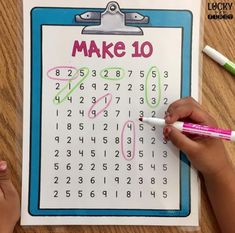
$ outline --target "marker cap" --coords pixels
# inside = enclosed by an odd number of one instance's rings
[[[229,61],[226,63],[225,62],[224,68],[228,71],[234,75],[235,75],[235,64],[233,62]]]
[[[221,65],[222,66],[224,66],[226,62],[227,63],[229,61],[228,58],[227,58],[223,55],[214,49],[207,45],[203,50],[203,52],[213,59],[215,61]]]

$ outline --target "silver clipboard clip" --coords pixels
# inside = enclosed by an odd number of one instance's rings
[[[82,34],[98,34],[119,35],[143,35],[143,32],[141,28],[137,26],[128,26],[125,24],[147,24],[149,21],[149,17],[142,15],[138,13],[123,13],[120,8],[117,2],[112,1],[108,3],[106,8],[104,12],[86,12],[80,15],[76,15],[75,18],[76,22],[81,23],[100,23],[97,25],[85,26],[82,31]]]

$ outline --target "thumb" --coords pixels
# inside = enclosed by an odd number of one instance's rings
[[[2,191],[5,197],[6,200],[10,195],[11,197],[11,195],[14,190],[14,188],[10,178],[10,174],[7,167],[7,162],[5,161],[0,161],[0,188]]]
[[[195,141],[192,140],[182,133],[179,130],[172,126],[167,126],[164,130],[166,138],[167,138],[178,148],[182,151],[189,155],[190,156],[193,152],[197,151],[198,145]]]

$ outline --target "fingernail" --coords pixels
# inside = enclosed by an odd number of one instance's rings
[[[163,129],[163,133],[165,136],[166,132],[166,127],[164,127]]]
[[[169,137],[165,136],[164,138],[163,136],[163,140],[167,142],[168,140],[169,142]]]
[[[5,161],[1,161],[0,164],[0,171],[5,171],[7,168],[7,163]]]
[[[168,136],[171,131],[171,128],[167,127],[165,128],[165,132]]]
[[[170,113],[167,111],[165,111],[165,115],[164,118],[165,120],[167,116],[168,117]]]
[[[165,121],[166,123],[170,121],[170,116],[169,115],[165,117]]]

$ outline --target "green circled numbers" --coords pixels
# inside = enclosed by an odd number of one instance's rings
[[[100,71],[100,76],[102,79],[114,81],[123,79],[125,75],[125,72],[123,68],[119,67],[109,67],[111,68],[106,68]]]
[[[77,83],[70,89],[69,88],[71,84],[75,80],[69,80],[65,86],[59,91],[53,99],[53,103],[57,105],[62,103],[76,90],[79,85],[83,83],[88,76],[89,74],[89,68],[85,67],[81,67],[83,68],[78,69],[74,75],[79,76],[75,79],[79,79]],[[59,102],[58,100],[59,98]],[[68,90],[69,89],[69,92]]]
[[[159,106],[161,98],[161,82],[159,69],[155,66],[152,66],[149,70],[146,77],[145,82],[145,96],[146,102],[150,108],[155,108]],[[153,96],[153,95],[154,92],[154,97],[150,97]]]

